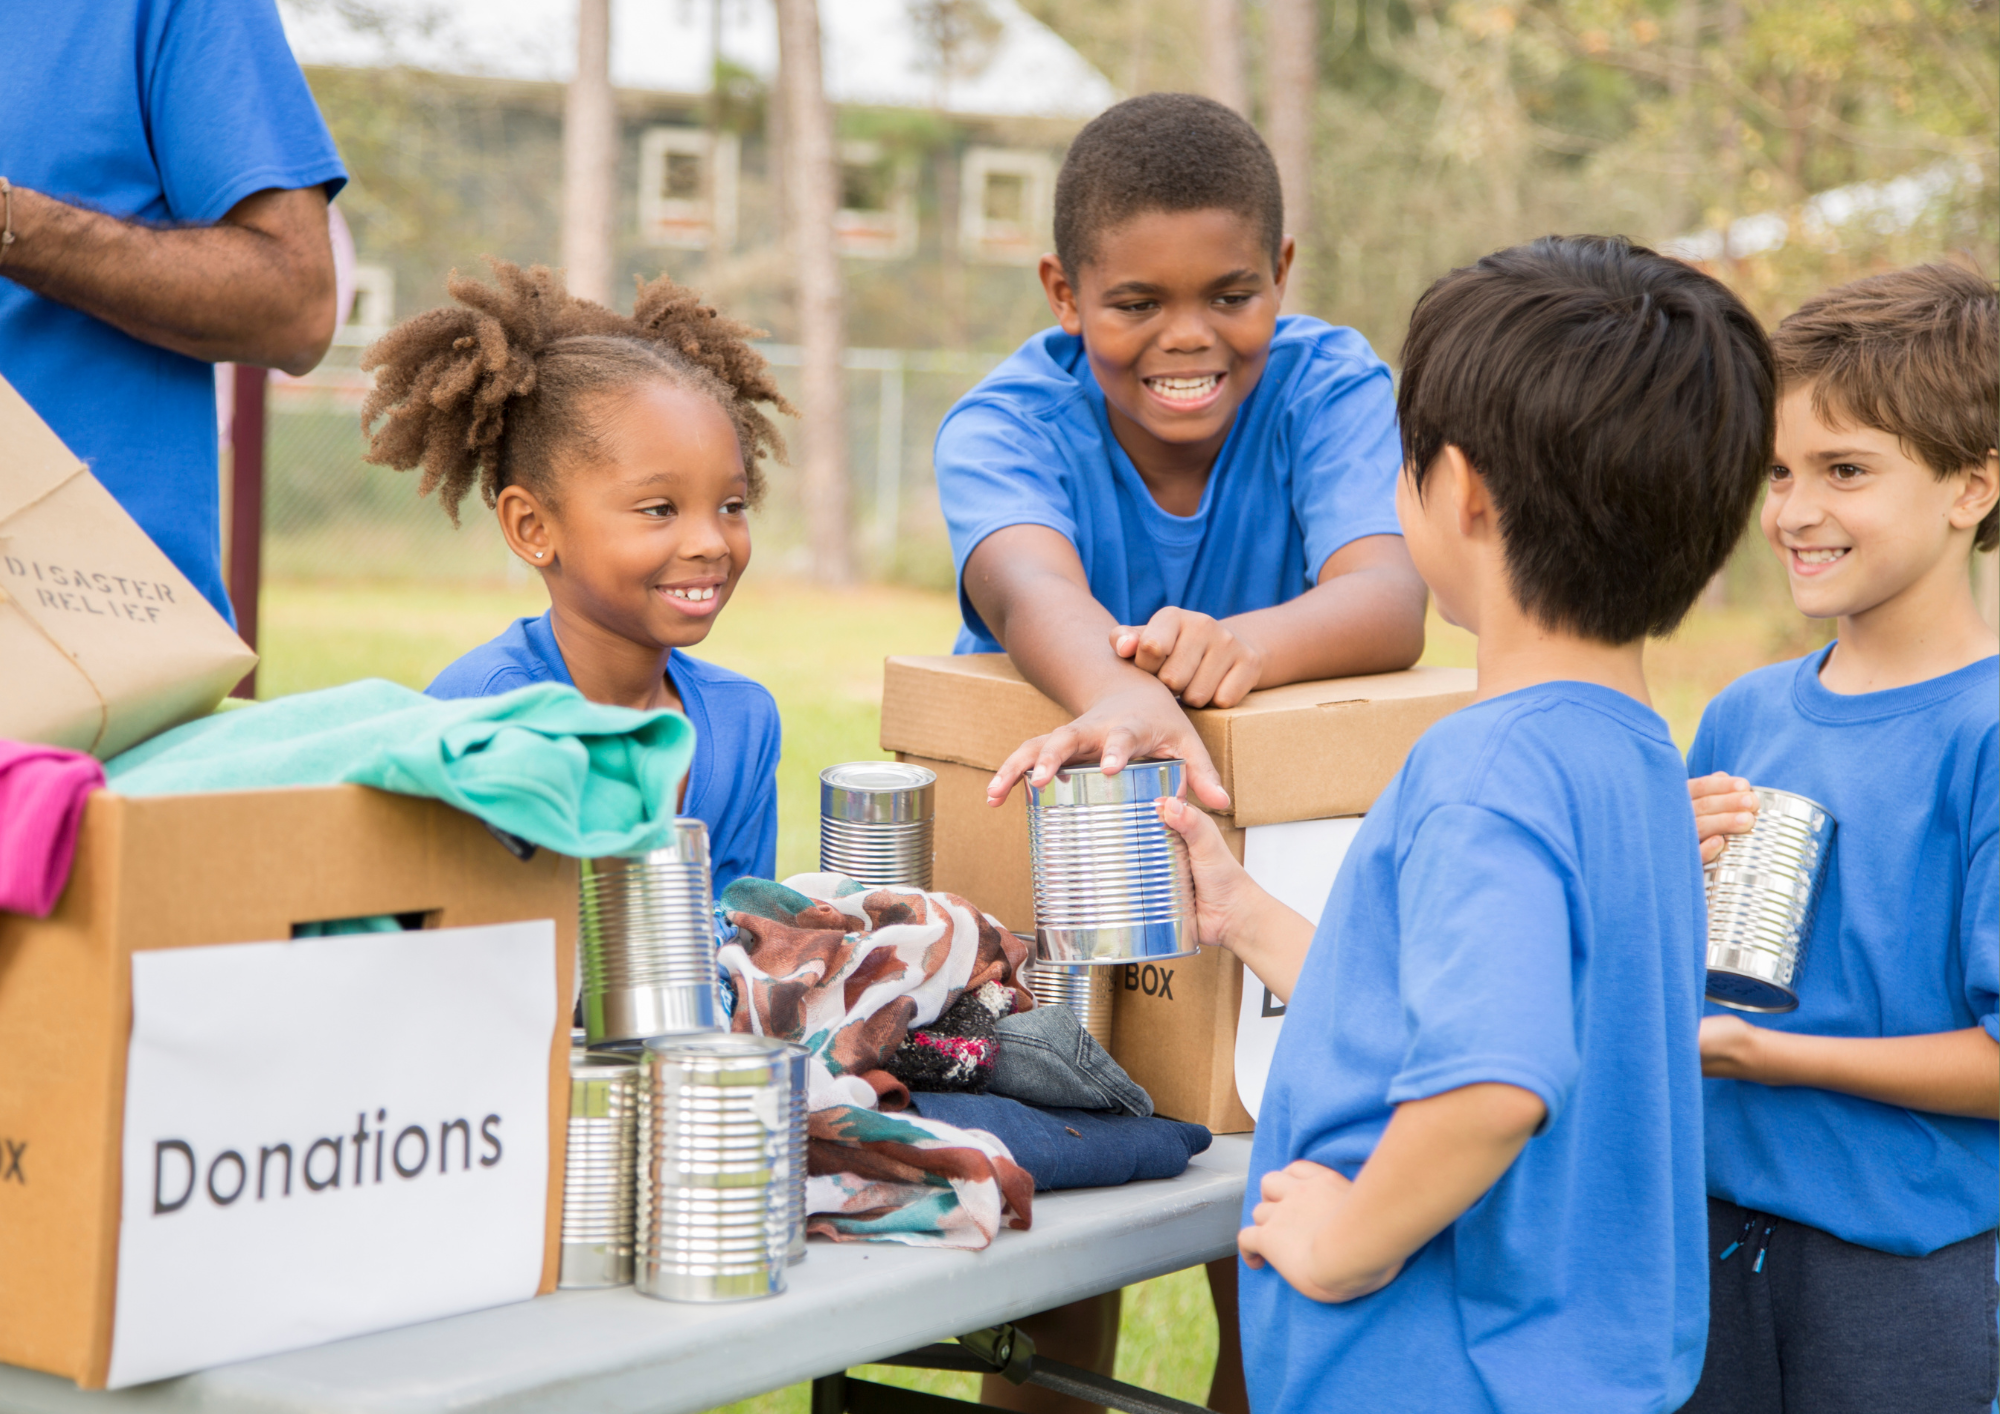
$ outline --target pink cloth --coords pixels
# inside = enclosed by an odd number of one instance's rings
[[[106,784],[101,764],[89,755],[56,747],[0,740],[0,910],[42,918],[52,912],[68,880],[86,800],[91,792]]]

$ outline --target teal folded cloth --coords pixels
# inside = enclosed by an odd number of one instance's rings
[[[685,717],[670,710],[643,711],[589,702],[567,685],[537,684],[493,697],[439,700],[388,682],[367,680],[209,716],[163,734],[105,763],[110,789],[133,796],[349,783],[441,800],[512,835],[564,855],[587,858],[643,852],[666,844],[682,779],[692,758],[695,732]]]

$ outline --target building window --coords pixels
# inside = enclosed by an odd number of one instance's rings
[[[908,257],[915,249],[917,231],[913,167],[885,153],[878,143],[851,141],[840,144],[840,208],[836,216],[836,238],[843,255],[896,260]]]
[[[645,130],[641,142],[638,206],[641,239],[653,245],[700,249],[714,246],[727,251],[734,243],[737,199],[738,141],[732,133],[711,134],[704,129],[660,126]]]
[[[1033,265],[1049,247],[1055,165],[1048,153],[1034,150],[1006,149],[974,146],[965,151],[961,171],[960,237],[962,254],[969,260]]]
[[[354,270],[354,294],[344,325],[358,337],[364,334],[370,336],[385,331],[394,322],[395,278],[393,269],[385,265],[373,263],[359,263]]]

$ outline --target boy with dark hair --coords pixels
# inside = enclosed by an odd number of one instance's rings
[[[1809,300],[1774,335],[1781,385],[1775,455],[1760,521],[1803,614],[1837,621],[1837,639],[1815,654],[1746,674],[1709,704],[1688,759],[1705,858],[1754,822],[1753,782],[1815,799],[1837,820],[1831,867],[1797,980],[1797,1010],[1750,1021],[1714,1006],[1703,1024],[1712,1306],[1708,1363],[1689,1410],[1703,1414],[1868,1413],[1989,1409],[2000,1361],[1995,1325],[1995,1175],[2000,1172],[2000,779],[2000,640],[1978,612],[1968,573],[1971,554],[2000,540],[2000,322],[1994,285],[1962,269],[1935,264],[1859,281]]]
[[[1770,457],[1774,367],[1756,320],[1714,279],[1617,238],[1544,238],[1441,278],[1413,312],[1399,393],[1405,463],[1397,503],[1409,551],[1446,617],[1478,634],[1476,701],[1426,732],[1351,844],[1318,927],[1262,892],[1230,855],[1212,820],[1174,800],[1159,809],[1190,845],[1202,942],[1230,947],[1288,1007],[1255,1139],[1243,1253],[1242,1335],[1253,1406],[1262,1414],[1333,1410],[1665,1414],[1695,1387],[1707,1314],[1697,1042],[1704,908],[1695,834],[1677,749],[1649,702],[1642,660],[1646,638],[1677,625],[1737,539]]]
[[[1120,103],[1085,127],[1072,144],[1056,185],[1054,254],[1042,258],[1040,275],[1059,326],[1034,337],[955,406],[939,430],[935,458],[941,504],[951,531],[964,625],[956,651],[1007,651],[1025,677],[1076,715],[1074,724],[1015,752],[988,788],[994,804],[1030,769],[1038,783],[1069,760],[1100,759],[1108,771],[1143,755],[1184,757],[1197,798],[1225,810],[1228,797],[1180,706],[1232,705],[1257,686],[1408,667],[1422,650],[1423,589],[1398,538],[1392,503],[1397,451],[1390,373],[1356,332],[1278,313],[1293,255],[1275,163],[1251,124],[1221,104],[1188,94],[1154,94]]]

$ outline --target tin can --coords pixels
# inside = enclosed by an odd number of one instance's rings
[[[573,1048],[570,1065],[571,1088],[566,1150],[558,1286],[566,1289],[628,1285],[633,1279],[637,1144],[636,1109],[639,1066],[634,1059]]]
[[[1113,1010],[1117,980],[1116,970],[1110,967],[1078,966],[1038,962],[1027,967],[1022,980],[1039,1005],[1066,1006],[1077,1018],[1081,1027],[1108,1051],[1111,1043]]]
[[[1796,988],[1830,862],[1837,823],[1824,806],[1794,793],[1759,786],[1757,821],[1749,833],[1728,837],[1722,855],[1704,871],[1708,904],[1707,997],[1718,1004],[1749,1012],[1780,1013],[1798,1007]]]
[[[1029,787],[1028,807],[1038,963],[1093,965],[1188,956],[1197,953],[1192,880],[1185,842],[1157,816],[1156,799],[1181,794],[1184,770],[1181,760],[1132,762],[1113,776],[1092,765],[1063,768],[1042,787]]]
[[[868,887],[905,887],[927,890],[932,886],[936,774],[925,767],[890,761],[862,761],[828,767],[821,772],[820,870],[845,875]]]
[[[789,1235],[784,1187],[791,1122],[790,1060],[787,1044],[770,1038],[721,1032],[651,1040],[644,1047],[639,1075],[636,1286],[645,1295],[676,1301],[722,1302],[772,1295],[784,1291]]]
[[[711,1030],[716,1028],[716,970],[708,840],[705,824],[696,818],[676,819],[668,844],[644,855],[583,860],[579,892],[583,1022],[591,1044]]]

